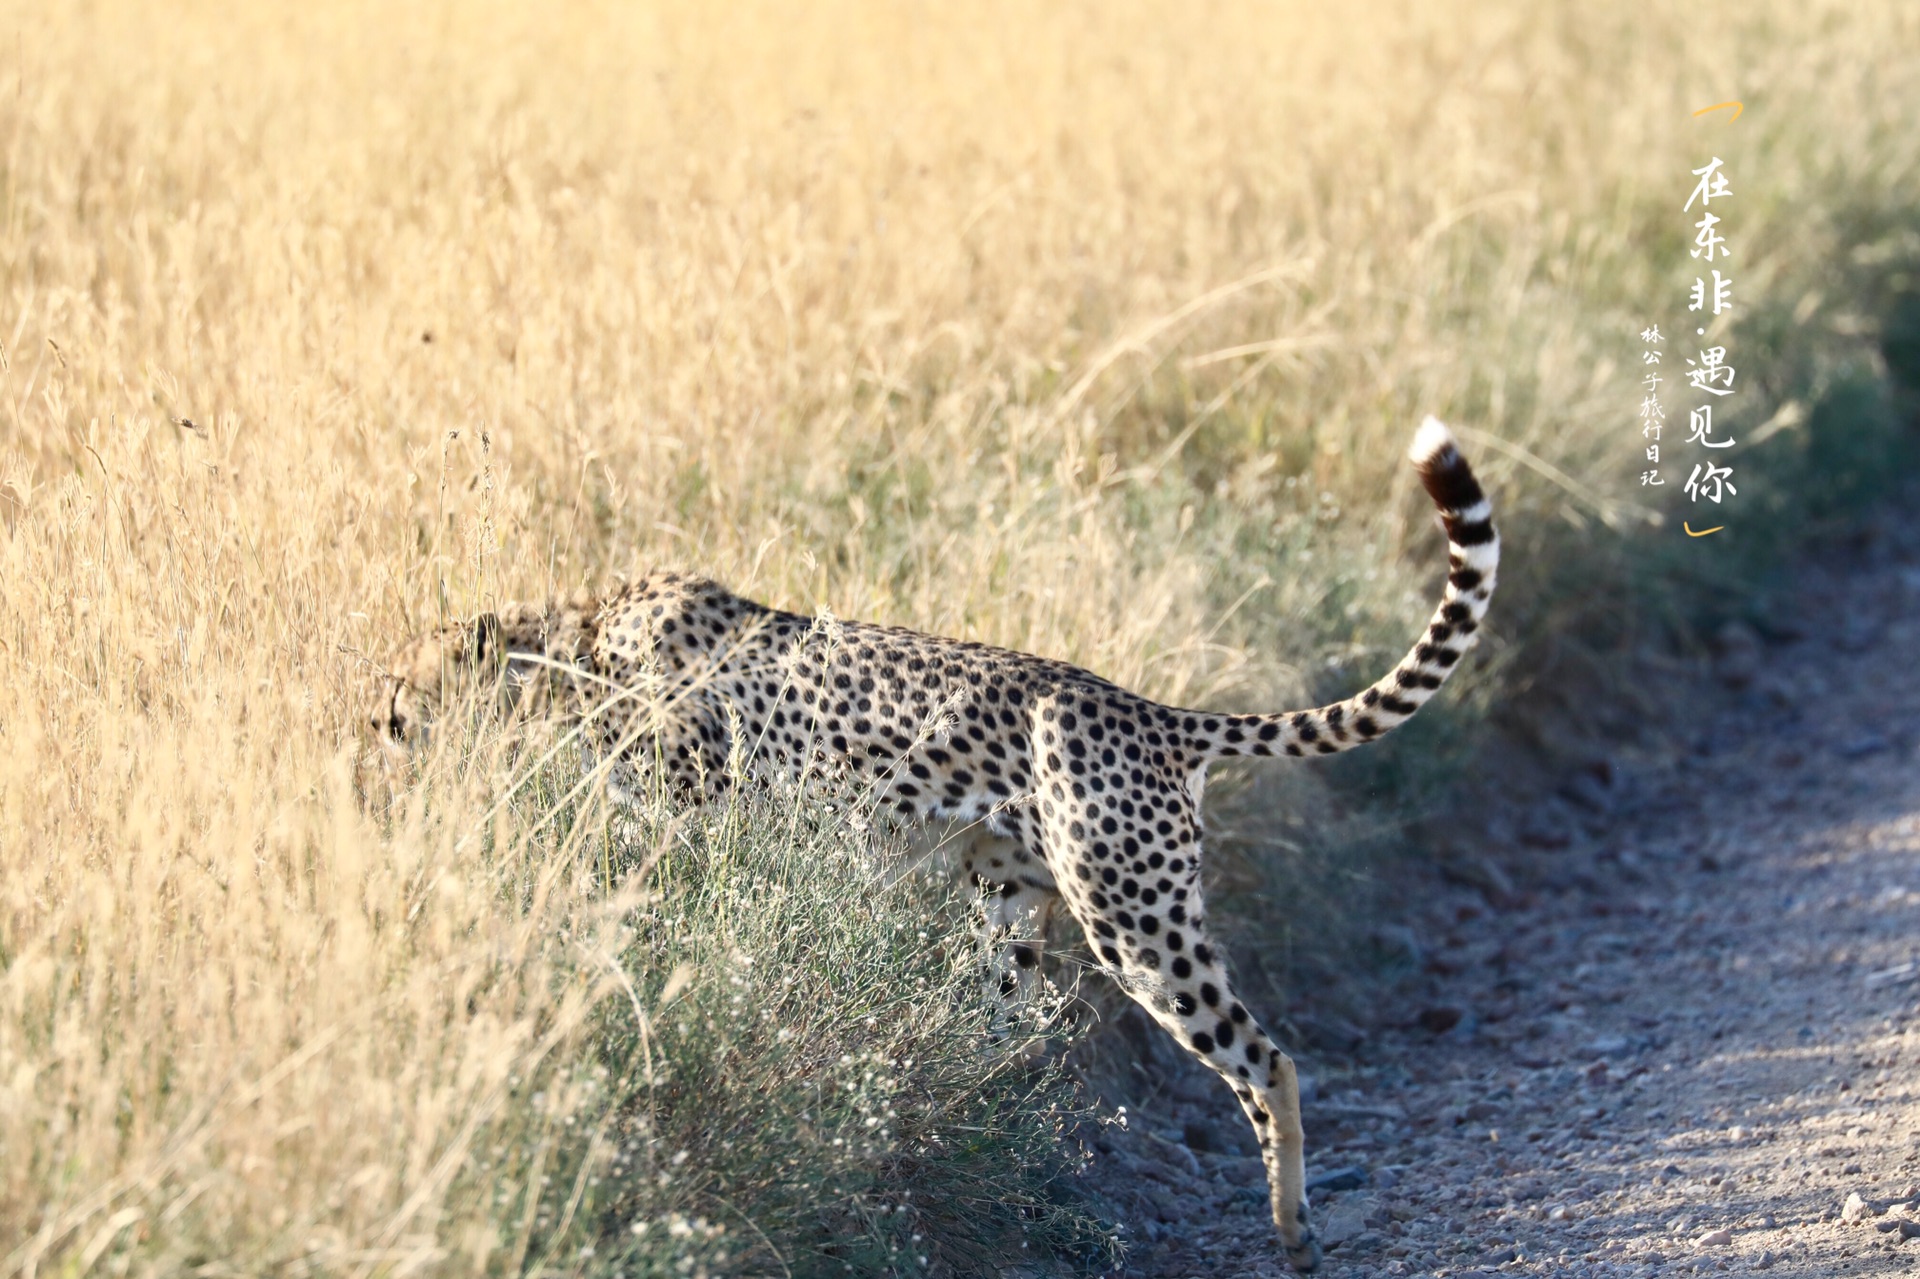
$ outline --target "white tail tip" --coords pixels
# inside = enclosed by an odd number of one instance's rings
[[[1436,417],[1430,415],[1425,418],[1415,434],[1409,449],[1409,457],[1418,466],[1426,463],[1450,447],[1455,447],[1455,440],[1449,428]]]

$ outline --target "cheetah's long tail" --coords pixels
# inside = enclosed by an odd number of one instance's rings
[[[1443,683],[1473,642],[1494,590],[1500,542],[1491,517],[1491,507],[1447,426],[1429,415],[1415,434],[1409,453],[1423,484],[1439,509],[1448,539],[1450,572],[1441,603],[1418,642],[1390,673],[1355,697],[1319,708],[1279,714],[1217,717],[1218,729],[1199,733],[1204,757],[1333,754],[1376,740],[1412,717]]]

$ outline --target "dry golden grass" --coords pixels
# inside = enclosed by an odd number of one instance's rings
[[[1169,701],[1291,702],[1318,687],[1329,660],[1368,678],[1423,617],[1438,546],[1397,463],[1417,413],[1469,427],[1477,463],[1498,494],[1522,613],[1548,529],[1628,527],[1645,514],[1635,487],[1633,333],[1679,296],[1686,170],[1720,154],[1741,196],[1729,213],[1753,310],[1793,316],[1775,355],[1815,371],[1768,387],[1756,370],[1749,423],[1824,368],[1869,321],[1830,273],[1914,205],[1920,19],[1908,5],[1707,1],[1667,16],[1579,4],[9,5],[0,65],[0,1269],[591,1269],[513,1197],[540,1166],[474,1160],[482,1142],[525,1141],[586,1168],[595,1022],[635,952],[624,913],[644,888],[451,768],[397,794],[360,773],[357,700],[372,662],[410,629],[502,598],[539,597],[655,565],[695,568],[798,609],[907,624],[1066,657]],[[511,1114],[522,1079],[573,1080],[565,1107]],[[1688,112],[1730,96],[1747,114],[1695,123]]]

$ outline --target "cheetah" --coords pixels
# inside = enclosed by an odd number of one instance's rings
[[[960,867],[986,884],[1002,993],[1031,988],[1049,915],[1059,903],[1079,922],[1101,967],[1192,1055],[1224,1079],[1251,1121],[1267,1173],[1273,1219],[1292,1266],[1310,1272],[1321,1260],[1306,1197],[1302,1124],[1295,1067],[1236,995],[1217,944],[1209,938],[1201,889],[1202,795],[1208,764],[1229,757],[1331,755],[1378,739],[1416,713],[1471,648],[1493,592],[1500,548],[1489,504],[1449,430],[1429,416],[1414,436],[1409,456],[1438,510],[1449,544],[1450,573],[1438,609],[1411,651],[1383,678],[1347,701],[1281,714],[1225,714],[1163,706],[1061,661],[889,627],[818,620],[761,606],[702,578],[659,571],[599,599],[581,595],[557,605],[512,607],[420,635],[397,654],[370,724],[396,748],[417,747],[451,698],[489,694],[515,713],[569,718],[627,791],[652,778],[694,802],[712,799],[743,778],[764,782],[833,774],[863,785],[903,827],[948,821],[984,831]]]

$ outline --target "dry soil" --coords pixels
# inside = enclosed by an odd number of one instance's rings
[[[1783,1277],[1920,1274],[1920,598],[1920,566],[1889,552],[1870,566],[1814,572],[1767,642],[1738,627],[1722,634],[1718,662],[1697,672],[1723,691],[1675,705],[1695,722],[1667,735],[1665,751],[1620,750],[1617,764],[1534,804],[1512,824],[1531,845],[1478,887],[1453,886],[1398,933],[1417,974],[1401,982],[1367,1036],[1345,1053],[1307,1059],[1318,1080],[1305,1105],[1315,1212],[1330,1277],[1544,1274],[1572,1279],[1759,1271]],[[1169,1092],[1099,1139],[1095,1175],[1127,1215],[1128,1274],[1147,1278],[1285,1274],[1266,1215],[1264,1181],[1226,1090],[1168,1056]]]

